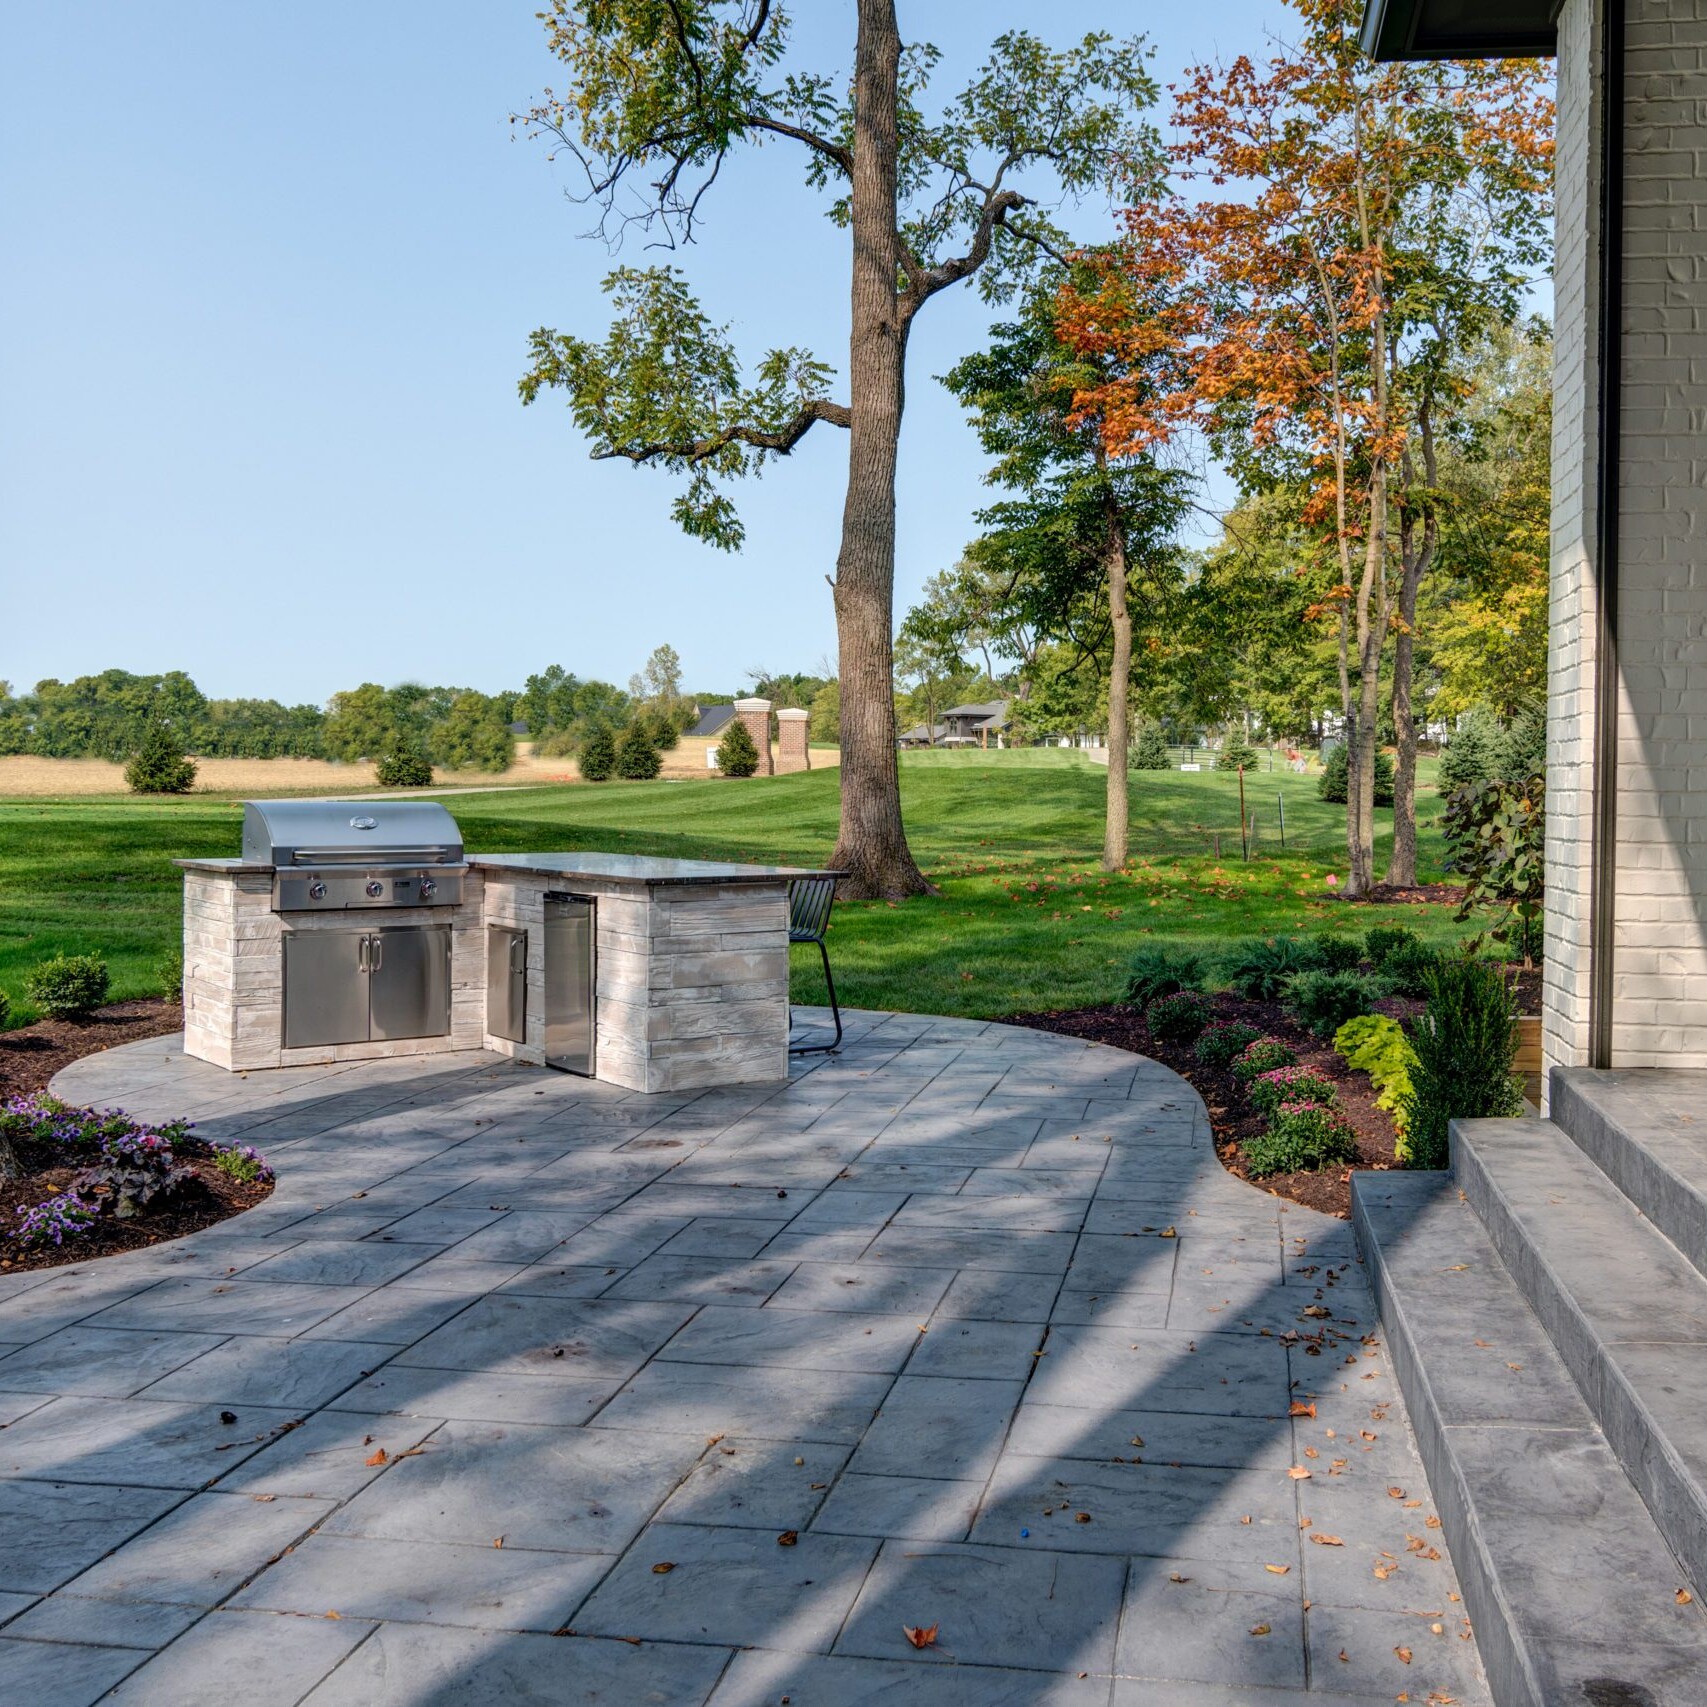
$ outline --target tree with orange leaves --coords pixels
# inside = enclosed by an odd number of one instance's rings
[[[1392,711],[1400,749],[1391,882],[1415,883],[1415,720],[1411,702],[1411,644],[1419,592],[1439,540],[1438,437],[1465,399],[1465,351],[1521,311],[1526,283],[1548,260],[1553,114],[1546,69],[1534,61],[1375,65],[1359,53],[1357,0],[1288,0],[1303,30],[1261,66],[1248,58],[1193,69],[1175,92],[1174,195],[1145,199],[1127,212],[1125,236],[1090,285],[1062,301],[1062,335],[1088,355],[1113,356],[1147,377],[1142,387],[1116,380],[1081,397],[1080,408],[1101,418],[1110,450],[1125,454],[1199,432],[1248,494],[1288,484],[1306,492],[1304,515],[1328,549],[1335,578],[1316,610],[1337,628],[1340,693],[1349,753],[1348,894],[1359,897],[1374,888],[1374,782],[1384,654],[1394,635]]]

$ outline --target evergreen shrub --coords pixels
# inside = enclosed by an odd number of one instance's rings
[[[1349,795],[1349,762],[1348,751],[1343,743],[1334,748],[1325,762],[1324,771],[1318,782],[1318,797],[1330,803],[1347,804]],[[1392,756],[1378,749],[1375,758],[1374,804],[1378,807],[1391,807],[1394,802],[1395,772]]]
[[[1168,770],[1172,768],[1165,734],[1159,725],[1147,721],[1140,728],[1132,762],[1132,769],[1153,771]]]
[[[1194,1054],[1197,1060],[1207,1066],[1225,1068],[1251,1044],[1257,1041],[1263,1034],[1257,1029],[1241,1021],[1213,1023],[1200,1035],[1194,1046]]]
[[[183,745],[164,721],[157,719],[148,726],[137,749],[127,763],[124,774],[127,786],[132,792],[150,794],[181,794],[190,791],[197,774],[197,765],[186,756]]]
[[[1145,1010],[1146,1024],[1153,1038],[1163,1042],[1190,1043],[1206,1029],[1213,1016],[1212,1006],[1206,997],[1194,991],[1182,990],[1153,1000]]]
[[[1513,1070],[1519,1040],[1513,997],[1498,969],[1485,961],[1457,958],[1441,960],[1428,981],[1428,1006],[1413,1028],[1412,1045],[1416,1056],[1411,1093],[1404,1103],[1411,1167],[1441,1170],[1449,1165],[1448,1124],[1455,1119],[1507,1117],[1522,1113],[1522,1082]]]
[[[1128,963],[1125,1002],[1131,1006],[1144,1008],[1160,997],[1184,990],[1201,990],[1204,973],[1204,958],[1196,951],[1165,944],[1143,946],[1135,952]]]
[[[58,954],[40,963],[26,975],[26,990],[33,1003],[53,1019],[83,1019],[104,1003],[110,986],[110,975],[105,961],[96,955],[72,955]]]
[[[1331,971],[1323,969],[1300,973],[1288,983],[1284,998],[1286,1007],[1297,1022],[1319,1036],[1331,1037],[1345,1021],[1370,1011],[1390,990],[1384,980],[1356,971]]]
[[[608,781],[616,770],[616,743],[608,730],[600,728],[592,732],[582,744],[577,761],[579,773],[583,780],[594,783]]]
[[[638,781],[653,780],[661,773],[662,759],[648,720],[636,719],[624,732],[616,747],[615,764],[616,774],[624,780]]]
[[[1265,939],[1248,939],[1234,945],[1222,967],[1222,974],[1235,991],[1250,1000],[1272,1001],[1279,998],[1289,980],[1299,972],[1313,969],[1320,964],[1314,942],[1299,937],[1282,935]]]
[[[744,778],[753,776],[758,768],[760,757],[757,746],[743,719],[736,717],[728,726],[716,749],[716,756],[719,769],[725,776]]]

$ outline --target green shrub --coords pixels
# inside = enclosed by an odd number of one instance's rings
[[[1400,1023],[1388,1017],[1370,1014],[1348,1020],[1334,1035],[1334,1048],[1352,1068],[1368,1073],[1377,1091],[1377,1105],[1391,1114],[1397,1132],[1396,1157],[1402,1165],[1409,1162],[1409,1149],[1405,1105],[1413,1091],[1413,1073],[1418,1059]]]
[[[181,794],[189,791],[197,774],[196,764],[186,756],[182,742],[163,720],[157,719],[150,724],[125,769],[125,780],[131,792],[157,794]]]
[[[718,768],[726,776],[743,778],[753,776],[758,768],[760,757],[757,746],[743,720],[738,715],[728,726],[716,750]]]
[[[1276,1110],[1266,1134],[1244,1142],[1240,1149],[1254,1178],[1279,1173],[1310,1171],[1356,1162],[1359,1158],[1355,1133],[1345,1117],[1330,1107],[1288,1103]]]
[[[1475,712],[1468,718],[1463,728],[1457,731],[1443,751],[1437,775],[1437,786],[1442,796],[1467,784],[1493,780],[1500,771],[1502,739],[1497,723],[1485,713]]]
[[[1405,927],[1375,926],[1367,932],[1364,939],[1364,955],[1377,970],[1384,969],[1392,955],[1402,949],[1421,946],[1421,942],[1415,932]]]
[[[82,1019],[105,1002],[110,984],[108,966],[96,955],[71,956],[60,954],[38,964],[26,977],[26,990],[34,1004],[51,1018]]]
[[[1347,804],[1349,795],[1349,759],[1347,749],[1343,743],[1334,748],[1325,762],[1323,774],[1318,782],[1318,797],[1330,803]],[[1378,807],[1392,807],[1394,800],[1395,774],[1392,756],[1379,749],[1375,756],[1374,804]]]
[[[1202,955],[1192,950],[1163,944],[1143,946],[1133,954],[1128,964],[1125,1000],[1131,1006],[1143,1008],[1158,998],[1184,990],[1201,990],[1205,964]]]
[[[1165,1042],[1190,1043],[1204,1031],[1213,1017],[1213,1009],[1207,998],[1193,991],[1182,990],[1153,1000],[1145,1010],[1146,1024],[1153,1038]]]
[[[1265,939],[1248,939],[1235,945],[1221,969],[1230,986],[1247,999],[1270,1001],[1278,999],[1290,979],[1297,973],[1315,968],[1319,961],[1314,943],[1295,936],[1278,936]]]
[[[1242,1022],[1212,1023],[1199,1037],[1194,1047],[1195,1058],[1206,1066],[1225,1068],[1251,1044],[1260,1039],[1262,1034],[1258,1029]]]
[[[1287,985],[1284,999],[1287,1009],[1297,1021],[1318,1036],[1331,1037],[1346,1020],[1368,1012],[1387,993],[1389,988],[1383,980],[1359,972],[1315,970],[1298,974]]]
[[[578,757],[578,771],[583,780],[590,782],[604,782],[616,772],[616,744],[608,730],[601,728],[591,733],[582,744]]]
[[[431,785],[433,778],[432,765],[421,748],[405,742],[399,742],[380,755],[375,767],[376,781],[383,787],[423,787]]]
[[[661,755],[654,741],[651,730],[646,722],[637,719],[624,732],[617,746],[615,758],[616,774],[623,779],[636,781],[653,780],[659,775],[662,763]]]
[[[1522,1083],[1513,1070],[1518,1041],[1514,1000],[1497,968],[1483,961],[1455,958],[1440,961],[1429,981],[1427,1010],[1418,1019],[1411,1038],[1417,1061],[1412,1070],[1413,1091],[1404,1104],[1409,1149],[1408,1166],[1439,1170],[1449,1165],[1448,1125],[1454,1119],[1514,1116],[1523,1109]]]
[[[1225,742],[1216,759],[1216,769],[1227,773],[1242,769],[1250,771],[1255,769],[1259,761],[1258,751],[1241,737],[1232,737]]]
[[[162,992],[169,1000],[176,1000],[182,996],[184,964],[181,948],[174,948],[161,957],[156,966],[156,976],[161,986]]]
[[[1346,936],[1323,934],[1307,939],[1314,954],[1316,967],[1331,972],[1355,971],[1360,965],[1363,957],[1363,946],[1358,939]]]
[[[1281,1040],[1266,1036],[1249,1045],[1231,1064],[1231,1073],[1242,1084],[1248,1084],[1261,1074],[1297,1064],[1297,1054]]]
[[[1248,1098],[1258,1111],[1271,1119],[1283,1104],[1312,1104],[1327,1107],[1337,1105],[1338,1095],[1334,1082],[1316,1068],[1294,1064],[1267,1071],[1250,1080],[1246,1088]]]
[[[9,998],[4,991],[0,991],[0,1030],[5,1029],[9,1021],[11,1005]]]
[[[1132,769],[1153,771],[1168,770],[1172,768],[1166,738],[1160,726],[1151,722],[1145,722],[1140,728],[1132,762]]]
[[[1397,993],[1413,998],[1426,996],[1430,979],[1442,960],[1439,953],[1419,940],[1399,945],[1389,953],[1380,971]]]

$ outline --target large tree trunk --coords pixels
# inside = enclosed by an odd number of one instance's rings
[[[1127,559],[1118,506],[1111,492],[1106,497],[1108,533],[1106,552],[1108,594],[1113,643],[1109,692],[1108,757],[1106,786],[1105,831],[1102,864],[1106,871],[1120,871],[1128,856],[1130,729],[1129,697],[1132,651],[1132,625],[1127,600]]]
[[[1371,474],[1368,508],[1369,528],[1362,581],[1356,596],[1357,682],[1351,720],[1347,730],[1348,760],[1347,840],[1348,852],[1348,895],[1353,898],[1365,897],[1374,886],[1374,766],[1379,730],[1379,670],[1387,623],[1386,572],[1386,475],[1378,461]]]
[[[1392,691],[1392,707],[1397,748],[1394,801],[1394,838],[1386,882],[1396,887],[1414,887],[1417,880],[1417,830],[1415,798],[1418,735],[1414,707],[1414,632],[1420,585],[1431,564],[1439,529],[1431,507],[1424,510],[1419,534],[1418,521],[1408,505],[1400,527],[1401,575],[1398,604],[1399,628],[1395,649]],[[1426,402],[1418,411],[1427,484],[1432,492],[1437,477],[1431,418]]]
[[[851,200],[852,259],[849,470],[835,589],[843,711],[840,773],[841,819],[831,866],[849,873],[843,892],[854,897],[898,897],[930,890],[908,848],[901,817],[893,694],[893,589],[895,546],[895,479],[904,395],[905,327],[897,303],[899,254],[895,231],[897,86],[900,42],[892,0],[859,0],[855,79],[855,126]]]

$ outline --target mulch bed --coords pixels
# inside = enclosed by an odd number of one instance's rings
[[[1007,1022],[1114,1046],[1158,1060],[1188,1080],[1202,1097],[1210,1115],[1217,1154],[1228,1171],[1269,1193],[1344,1219],[1350,1217],[1350,1167],[1274,1175],[1252,1181],[1239,1148],[1241,1140],[1261,1135],[1267,1125],[1228,1070],[1203,1066],[1188,1047],[1152,1038],[1140,1012],[1120,1005],[1005,1016]],[[1376,1106],[1374,1088],[1367,1074],[1351,1069],[1330,1045],[1292,1021],[1278,1003],[1252,1001],[1224,992],[1210,998],[1218,1020],[1241,1021],[1285,1042],[1303,1063],[1336,1082],[1339,1108],[1356,1133],[1362,1169],[1388,1169],[1395,1166],[1395,1135],[1390,1115]],[[1379,1004],[1379,1011],[1405,1020],[1422,1005],[1394,997]]]
[[[182,1030],[182,1004],[157,997],[115,1003],[98,1010],[85,1021],[45,1020],[29,1026],[0,1033],[0,1098],[45,1090],[51,1078],[71,1061],[118,1045]]]
[[[68,1188],[79,1169],[54,1165],[64,1158],[46,1146],[20,1145],[21,1160],[29,1171],[21,1181],[0,1185],[0,1275],[55,1267],[174,1240],[236,1215],[265,1199],[273,1189],[271,1182],[243,1185],[213,1167],[193,1143],[176,1147],[179,1160],[194,1168],[196,1178],[168,1200],[122,1222],[107,1216],[62,1246],[26,1251],[4,1239],[20,1211],[45,1201]],[[170,1034],[183,1028],[180,1004],[155,998],[111,1004],[81,1022],[48,1021],[0,1034],[0,1099],[45,1090],[53,1075],[74,1060],[124,1043]]]

